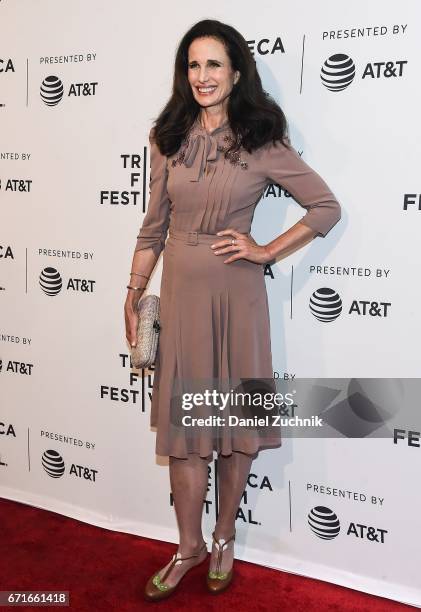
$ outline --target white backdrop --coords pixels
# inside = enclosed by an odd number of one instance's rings
[[[420,286],[417,280],[420,215],[419,138],[420,73],[419,2],[406,0],[396,3],[356,0],[352,3],[266,0],[259,3],[215,0],[207,13],[194,1],[173,4],[157,0],[150,5],[130,0],[113,3],[76,0],[2,1],[0,5],[0,160],[1,229],[0,242],[1,330],[0,495],[104,527],[175,542],[177,535],[166,465],[154,455],[155,434],[149,430],[149,399],[154,373],[131,370],[124,330],[123,308],[132,253],[148,199],[149,156],[147,134],[170,92],[175,48],[182,34],[199,19],[216,18],[235,26],[251,44],[265,88],[281,103],[289,121],[292,144],[325,179],[342,204],[342,218],[325,239],[319,238],[291,257],[267,269],[266,281],[270,304],[274,369],[279,377],[407,378],[419,376]],[[420,527],[419,446],[405,440],[352,438],[346,433],[337,439],[285,439],[282,448],[263,452],[254,463],[237,521],[237,557],[420,606],[420,547],[414,544]],[[269,188],[257,208],[251,232],[259,243],[268,242],[304,215],[303,209],[278,187]],[[342,314],[330,323],[319,322],[308,308],[311,295],[322,287],[340,294]],[[341,529],[328,542],[315,535],[308,522],[321,506],[339,519]],[[214,468],[211,464],[204,522],[208,537],[216,517]],[[343,89],[336,92],[339,67],[347,61],[356,72]],[[333,401],[329,408],[352,412],[348,397]],[[149,290],[159,292],[162,257],[157,266]],[[46,104],[52,91],[63,93],[56,105]],[[329,63],[327,84],[321,78],[324,63]],[[416,423],[401,423],[403,430],[416,429]]]

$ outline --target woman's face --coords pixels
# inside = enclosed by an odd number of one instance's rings
[[[221,107],[217,110],[225,110],[228,102],[228,98],[233,86],[238,80],[240,76],[239,71],[233,71],[231,65],[230,59],[226,52],[224,45],[219,40],[209,37],[203,37],[194,40],[190,45],[188,52],[188,79],[191,86],[195,100],[203,107]]]

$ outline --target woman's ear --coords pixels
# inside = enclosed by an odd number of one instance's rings
[[[234,75],[234,84],[238,84],[237,83],[240,77],[240,72],[238,71],[236,71]]]

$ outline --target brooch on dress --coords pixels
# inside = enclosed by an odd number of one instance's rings
[[[180,148],[179,154],[176,158],[172,160],[172,167],[174,167],[178,164],[180,165],[184,162],[185,154],[190,142],[190,137],[188,136],[184,143]]]
[[[243,169],[247,169],[249,164],[241,159],[241,155],[239,151],[232,151],[225,155],[229,160],[231,164],[235,165],[239,165]],[[217,149],[222,152],[226,153],[229,147],[234,143],[234,139],[231,136],[227,135],[222,139],[228,144],[225,146],[218,145]]]

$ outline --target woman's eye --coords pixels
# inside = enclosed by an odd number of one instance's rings
[[[216,62],[209,62],[209,64],[207,65],[214,67],[219,67],[220,65]],[[190,64],[189,67],[191,69],[198,67],[198,64],[194,63],[195,64]]]

